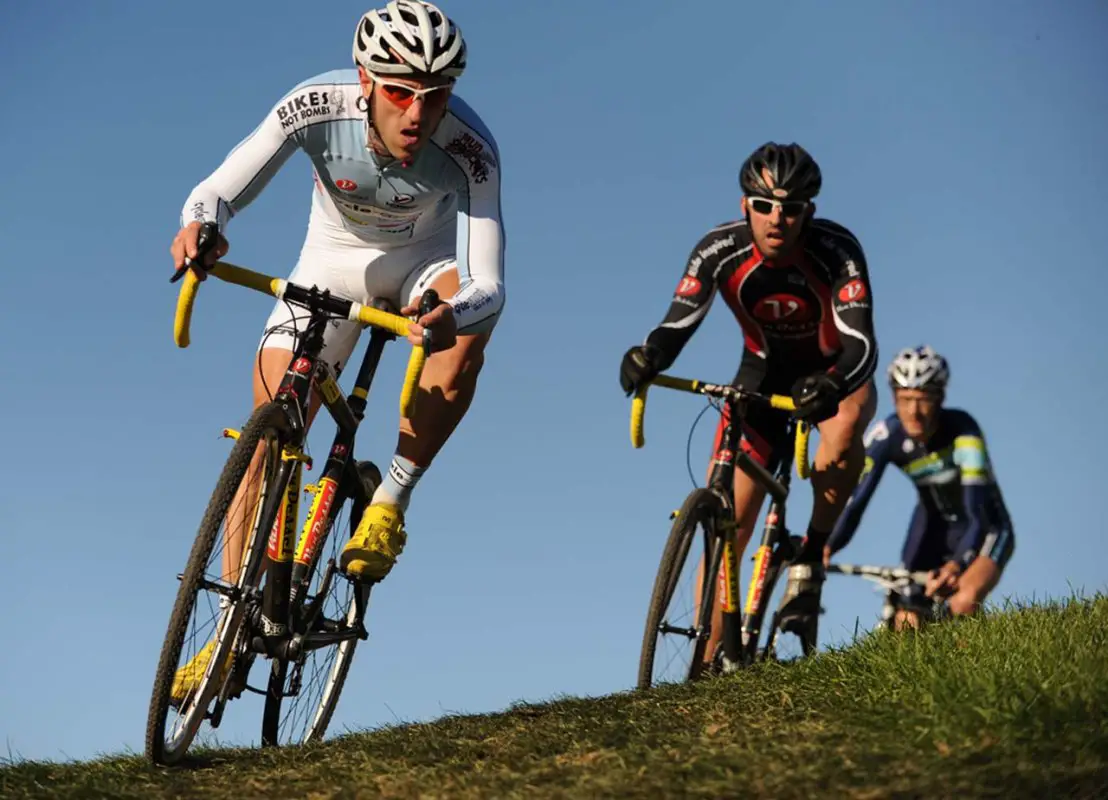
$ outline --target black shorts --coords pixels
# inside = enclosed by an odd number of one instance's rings
[[[788,412],[773,409],[760,403],[750,403],[742,425],[741,449],[761,465],[771,471],[777,467],[783,454],[792,446],[792,439],[786,434],[790,416]],[[764,360],[744,350],[743,359],[732,385],[736,387],[765,394],[777,394],[791,396],[793,386],[799,379],[825,371],[833,365],[833,360],[816,363],[790,363],[787,369],[778,366],[768,367]],[[713,444],[713,458],[719,455],[723,431],[728,422],[727,406],[724,407]]]

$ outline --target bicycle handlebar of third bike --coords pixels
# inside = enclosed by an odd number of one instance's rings
[[[648,389],[653,385],[685,392],[723,398],[747,399],[765,403],[775,409],[786,411],[794,411],[796,407],[794,399],[788,396],[775,394],[765,395],[742,390],[737,387],[706,383],[698,380],[685,379],[662,374],[639,387],[632,400],[631,421],[630,433],[633,447],[640,448],[645,444],[644,430],[645,408]],[[799,422],[796,429],[795,444],[795,462],[798,475],[802,480],[807,478],[808,472],[807,456],[810,427],[803,422]]]
[[[305,290],[287,281],[219,260],[206,273],[227,282],[243,286],[283,300],[290,288]],[[181,267],[171,280],[175,280],[183,274],[184,280],[178,296],[174,328],[174,338],[177,345],[183,349],[190,344],[189,331],[192,311],[201,280],[196,273],[197,264]],[[349,303],[348,320],[384,329],[404,339],[408,336],[411,319],[363,305],[353,301],[331,298],[337,307],[345,308]],[[403,417],[412,417],[419,381],[427,356],[424,346],[413,346],[401,391],[400,408]]]
[[[825,570],[827,574],[855,575],[878,580],[893,581],[906,581],[917,584],[924,585],[932,575],[927,571],[913,571],[904,568],[837,563],[828,565]]]

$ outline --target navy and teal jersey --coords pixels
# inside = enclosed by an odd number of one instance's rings
[[[929,569],[951,559],[966,565],[980,554],[987,554],[1003,565],[1015,545],[1011,520],[1000,491],[981,428],[970,414],[959,409],[942,408],[935,433],[924,444],[909,437],[895,414],[875,423],[865,436],[866,456],[862,475],[831,535],[828,543],[834,553],[849,543],[885,469],[890,463],[896,465],[913,483],[918,493],[918,501],[902,554],[902,562],[911,569]]]

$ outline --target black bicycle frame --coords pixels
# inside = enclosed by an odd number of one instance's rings
[[[721,563],[727,571],[725,592],[721,600],[723,605],[721,642],[725,656],[732,662],[739,662],[752,643],[756,644],[765,608],[760,593],[770,572],[794,555],[786,526],[786,501],[789,491],[794,454],[795,420],[790,417],[786,429],[786,439],[790,444],[772,473],[749,456],[741,447],[742,423],[749,400],[729,396],[724,399],[727,407],[726,422],[720,440],[721,446],[714,455],[708,485],[726,500],[726,508],[734,519],[733,490],[734,471],[736,466],[765,489],[772,499],[765,518],[762,546],[771,548],[771,559],[762,559],[750,586],[752,602],[748,603],[745,615],[739,601],[737,556],[734,552],[731,531],[724,532],[712,564],[711,580],[716,580]],[[728,599],[736,601],[729,606]]]
[[[323,334],[332,317],[348,319],[352,301],[330,296],[330,292],[288,284],[284,298],[309,309],[311,316],[273,400],[285,410],[290,435],[273,483],[285,491],[269,493],[261,520],[274,520],[266,550],[266,581],[262,592],[261,613],[252,649],[272,657],[294,658],[297,651],[334,643],[337,635],[321,633],[310,643],[298,637],[294,648],[290,648],[291,636],[303,632],[300,619],[290,619],[290,609],[297,598],[306,592],[311,580],[316,554],[331,523],[330,512],[350,496],[367,506],[371,500],[352,457],[356,432],[365,412],[369,391],[386,344],[398,337],[393,333],[375,326],[349,397],[343,395],[332,367],[318,357],[323,347]],[[319,387],[322,403],[336,423],[337,430],[319,481],[333,480],[327,508],[312,527],[301,553],[294,553],[297,532],[299,489],[303,459],[296,457],[307,436],[307,416],[313,387]],[[429,289],[420,300],[420,315],[428,313],[439,303],[438,294]],[[390,310],[385,301],[375,301],[374,308]],[[283,520],[281,516],[282,495],[288,495]],[[359,626],[365,609],[357,608]],[[352,638],[358,632],[350,632],[337,638]]]

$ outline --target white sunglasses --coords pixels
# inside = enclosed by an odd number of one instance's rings
[[[773,198],[747,196],[747,205],[759,214],[768,215],[779,206],[784,217],[795,217],[801,215],[807,208],[810,202],[801,200],[781,200]]]

